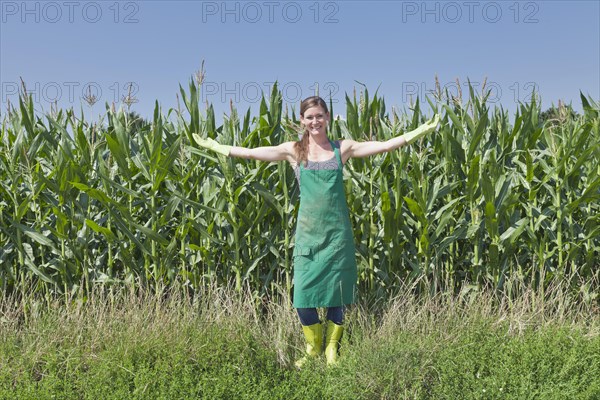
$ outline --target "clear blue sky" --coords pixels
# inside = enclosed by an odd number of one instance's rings
[[[464,87],[468,78],[479,88],[486,77],[494,103],[514,112],[518,101],[528,101],[533,84],[539,89],[544,109],[561,99],[580,110],[579,90],[600,100],[600,1],[196,1],[1,1],[0,78],[2,85],[2,114],[8,100],[15,102],[21,76],[34,94],[38,110],[49,110],[49,102],[57,98],[59,106],[80,109],[82,93],[90,84],[100,101],[91,109],[83,102],[85,113],[103,114],[105,102],[120,102],[129,82],[134,82],[137,101],[131,108],[146,117],[151,117],[155,99],[161,104],[164,113],[171,107],[176,107],[176,95],[205,60],[206,79],[202,97],[214,105],[218,118],[229,110],[230,100],[243,112],[250,106],[254,115],[258,108],[259,90],[268,91],[276,79],[284,90],[284,103],[298,109],[301,99],[314,94],[317,84],[322,96],[332,89],[335,114],[345,114],[344,95],[360,87],[355,81],[364,83],[372,94],[377,89],[386,98],[387,107],[408,108],[411,96],[424,95],[434,88],[434,75],[455,94],[456,78]]]

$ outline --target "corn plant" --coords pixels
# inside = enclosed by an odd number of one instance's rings
[[[257,117],[247,112],[241,116],[234,106],[218,127],[212,106],[199,104],[201,85],[191,80],[187,89],[179,88],[185,110],[171,109],[164,115],[157,101],[151,122],[139,124],[126,110],[108,107],[100,121],[86,121],[71,109],[37,115],[31,97],[22,95],[17,108],[10,108],[3,118],[0,136],[0,283],[4,291],[56,296],[85,295],[95,286],[136,285],[157,289],[174,283],[201,293],[207,282],[232,283],[239,290],[248,286],[259,300],[281,288],[291,292],[293,263],[291,258],[299,191],[289,164],[227,158],[197,148],[191,139],[194,132],[226,144],[250,147],[273,145],[297,138],[298,121],[293,109],[289,113],[275,84],[269,97],[262,97]],[[597,294],[600,241],[599,214],[600,186],[599,103],[581,94],[584,115],[560,114],[553,120],[541,124],[539,100],[521,105],[512,119],[503,108],[489,109],[486,93],[477,94],[470,85],[467,103],[439,92],[433,101],[426,97],[429,114],[418,98],[408,111],[387,113],[384,99],[364,89],[346,98],[346,118],[331,119],[331,139],[385,140],[417,127],[435,113],[442,115],[439,131],[408,147],[368,158],[350,160],[344,169],[345,187],[356,243],[360,291],[375,298],[390,295],[407,283],[422,292],[457,291],[467,287],[488,286],[504,292],[510,277],[543,291],[551,282],[563,281],[575,289]]]

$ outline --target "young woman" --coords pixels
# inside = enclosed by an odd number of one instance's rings
[[[354,242],[343,184],[342,170],[348,159],[355,157],[365,157],[393,150],[408,144],[435,130],[439,117],[406,134],[384,141],[372,141],[360,142],[349,139],[331,141],[326,134],[330,116],[325,100],[314,96],[301,101],[300,120],[304,130],[301,140],[283,143],[279,145],[254,148],[221,145],[211,139],[202,139],[197,135],[193,135],[199,145],[228,156],[267,161],[288,161],[294,169],[300,189],[300,202],[293,255],[294,271],[293,279],[294,283],[293,305],[297,310],[307,343],[306,355],[295,363],[300,368],[309,357],[316,357],[323,352],[323,328],[316,308],[327,308],[325,343],[325,353],[328,365],[337,362],[339,344],[343,331],[344,306],[354,303],[357,274]]]

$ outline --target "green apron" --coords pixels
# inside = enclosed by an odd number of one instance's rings
[[[354,240],[343,184],[342,161],[339,151],[330,140],[338,165],[338,169],[304,169],[303,162],[300,163],[300,203],[297,222],[293,255],[294,265],[294,283],[293,306],[297,308],[334,307],[354,303],[357,275]]]

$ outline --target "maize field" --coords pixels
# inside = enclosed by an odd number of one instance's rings
[[[164,115],[157,101],[152,121],[145,123],[131,119],[131,113],[109,107],[100,121],[87,121],[71,109],[56,110],[40,116],[30,96],[23,94],[18,104],[3,114],[0,137],[0,286],[5,293],[35,293],[43,297],[84,296],[97,286],[132,285],[153,288],[178,285],[199,293],[207,282],[233,283],[238,290],[248,288],[259,299],[292,287],[292,253],[299,192],[292,169],[286,162],[273,163],[224,157],[198,149],[191,137],[194,132],[224,144],[248,147],[267,146],[298,139],[298,117],[285,106],[277,86],[262,99],[258,116],[240,115],[233,106],[221,126],[217,126],[213,106],[200,103],[200,86],[192,80],[187,89],[179,87],[185,110],[171,109]],[[438,131],[411,146],[365,159],[351,159],[344,169],[344,181],[356,245],[360,293],[377,298],[392,294],[405,284],[420,292],[439,293],[484,288],[507,291],[514,280],[540,291],[558,281],[592,301],[597,298],[600,258],[600,102],[581,94],[583,115],[562,114],[542,122],[539,100],[520,105],[513,117],[500,107],[490,108],[485,93],[478,94],[469,86],[469,99],[457,101],[440,92],[423,102],[417,99],[408,112],[387,111],[383,98],[365,89],[346,97],[346,117],[331,119],[329,139],[386,140],[415,128],[437,113],[442,117]]]

